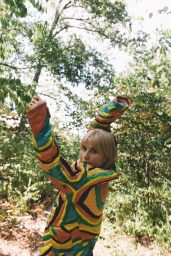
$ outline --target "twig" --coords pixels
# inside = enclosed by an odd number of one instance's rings
[[[40,92],[37,93],[44,96],[46,96],[55,100],[56,101],[58,100],[54,97]]]
[[[0,65],[3,66],[9,67],[9,68],[17,70],[18,69],[26,69],[33,68],[37,68],[37,66],[33,66],[23,67],[18,67],[11,65],[7,63],[4,63],[0,62]],[[44,64],[42,67],[46,67]]]

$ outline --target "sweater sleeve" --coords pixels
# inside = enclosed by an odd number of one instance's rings
[[[59,149],[57,144],[54,138],[49,120],[49,117],[47,117],[44,126],[41,131],[37,134],[36,135],[32,134],[32,139],[36,155],[42,168],[47,174],[51,181],[59,188],[63,186],[69,186],[70,181],[69,181],[67,173],[71,168],[70,166],[60,155]],[[65,162],[65,165],[62,163]]]
[[[94,128],[102,129],[108,132],[112,131],[111,130],[110,128],[111,124],[121,117],[127,109],[131,106],[131,102],[132,102],[130,98],[122,96],[116,96],[113,101],[109,102],[106,104],[102,106],[94,120],[91,121],[87,126],[88,129],[96,129]]]
[[[27,111],[27,116],[32,132],[32,138],[33,144],[36,154],[41,166],[48,176],[53,183],[59,188],[65,187],[72,191],[71,185],[70,187],[71,183],[68,173],[72,173],[72,169],[70,166],[60,155],[59,149],[52,132],[50,121],[50,115],[46,104],[40,101],[40,105],[31,110]]]

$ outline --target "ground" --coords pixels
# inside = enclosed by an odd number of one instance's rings
[[[49,213],[45,210],[43,205],[34,207],[30,210],[26,216],[10,216],[11,208],[10,210],[7,202],[0,202],[1,209],[6,209],[8,214],[8,218],[2,218],[0,225],[0,256],[38,256],[38,248],[40,239],[40,235],[43,231],[45,226],[47,216]],[[94,251],[94,256],[171,256],[171,252],[164,248],[156,244],[155,242],[143,241],[143,244],[138,243],[135,239],[125,234],[113,232],[112,225],[108,222],[104,220],[101,234]]]

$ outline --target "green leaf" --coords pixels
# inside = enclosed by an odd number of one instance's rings
[[[0,21],[1,25],[2,25],[2,29],[6,29],[7,28],[9,23],[7,17],[2,17]]]

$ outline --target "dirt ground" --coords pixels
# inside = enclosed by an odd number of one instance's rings
[[[30,211],[28,216],[22,216],[8,217],[7,219],[3,219],[0,224],[0,256],[38,256],[38,249],[40,240],[40,236],[44,229],[48,213],[43,207],[39,206],[39,208],[35,208]],[[107,222],[103,222],[102,231],[99,239],[96,245],[94,252],[94,256],[171,256],[171,252],[161,247],[155,243],[142,244],[138,243],[134,239],[130,237],[125,234],[113,234],[111,226],[111,224]]]

